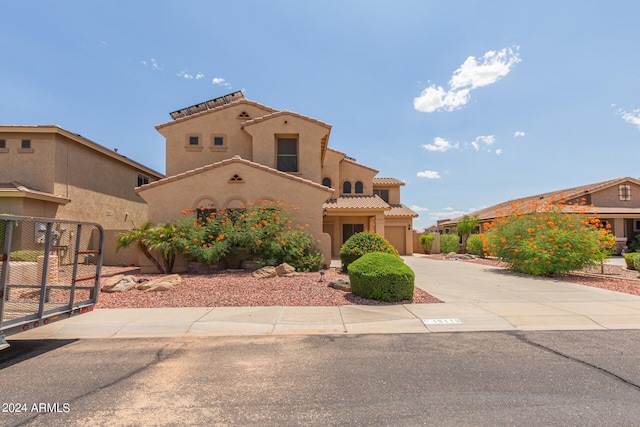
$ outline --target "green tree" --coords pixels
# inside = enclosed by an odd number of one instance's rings
[[[475,230],[479,223],[478,217],[474,216],[464,215],[457,225],[457,233],[461,236],[462,240],[462,253],[466,252],[466,246],[467,240],[470,234]]]

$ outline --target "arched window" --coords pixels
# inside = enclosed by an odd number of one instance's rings
[[[361,181],[357,181],[355,184],[355,193],[358,194],[362,194],[363,192],[363,184]]]
[[[350,181],[345,181],[343,184],[343,189],[342,193],[345,194],[351,194],[351,185]]]
[[[325,187],[331,188],[331,179],[327,177],[324,177],[322,181],[322,185],[327,186]]]

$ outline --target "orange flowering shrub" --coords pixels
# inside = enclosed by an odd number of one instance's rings
[[[497,257],[510,264],[513,270],[531,275],[555,275],[583,269],[597,264],[612,254],[615,244],[615,237],[609,232],[609,226],[603,226],[599,218],[587,213],[587,208],[582,204],[567,205],[551,199],[543,203],[531,202],[511,205],[509,212],[497,212],[495,221],[485,225],[485,231],[481,234],[485,254]]]
[[[317,248],[318,240],[305,229],[309,226],[294,225],[291,210],[297,210],[292,206],[288,206],[280,202],[265,201],[260,204],[252,204],[236,209],[223,210],[207,208],[189,209],[181,212],[186,216],[176,221],[179,229],[178,240],[183,254],[189,258],[209,264],[222,260],[232,263],[242,256],[257,260],[264,265],[275,265],[286,262],[300,271],[318,270],[325,261]]]

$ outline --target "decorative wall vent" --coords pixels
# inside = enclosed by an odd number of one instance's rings
[[[243,111],[239,114],[238,118],[247,119],[251,118],[250,117],[249,114],[245,111]]]
[[[230,182],[244,182],[242,178],[239,175],[235,174],[230,180]]]

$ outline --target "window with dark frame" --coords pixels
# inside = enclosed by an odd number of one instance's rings
[[[137,181],[137,186],[141,186],[147,184],[149,184],[150,180],[149,177],[146,176],[141,174],[138,174]]]
[[[324,177],[322,181],[322,185],[327,186],[325,187],[331,188],[331,179],[327,177]]]
[[[31,140],[25,139],[24,138],[21,142],[21,148],[24,149],[30,149],[31,147]]]
[[[213,139],[213,146],[219,147],[224,146],[224,138],[221,136],[214,136]]]
[[[357,181],[355,184],[355,193],[358,194],[362,194],[363,192],[363,184],[361,181]]]
[[[277,170],[285,172],[298,172],[298,138],[277,138]]]
[[[189,145],[192,146],[198,146],[199,144],[199,137],[197,136],[190,136],[189,139]]]
[[[389,203],[389,190],[387,189],[374,189],[373,192],[374,194],[379,196],[381,199],[387,203]]]
[[[5,149],[6,147],[6,140],[2,139],[0,141],[0,149]]]
[[[349,181],[345,181],[343,184],[342,194],[351,194],[352,189],[351,186],[351,182]]]
[[[619,199],[622,201],[627,201],[631,200],[631,189],[630,185],[624,184],[620,185],[619,186]]]

